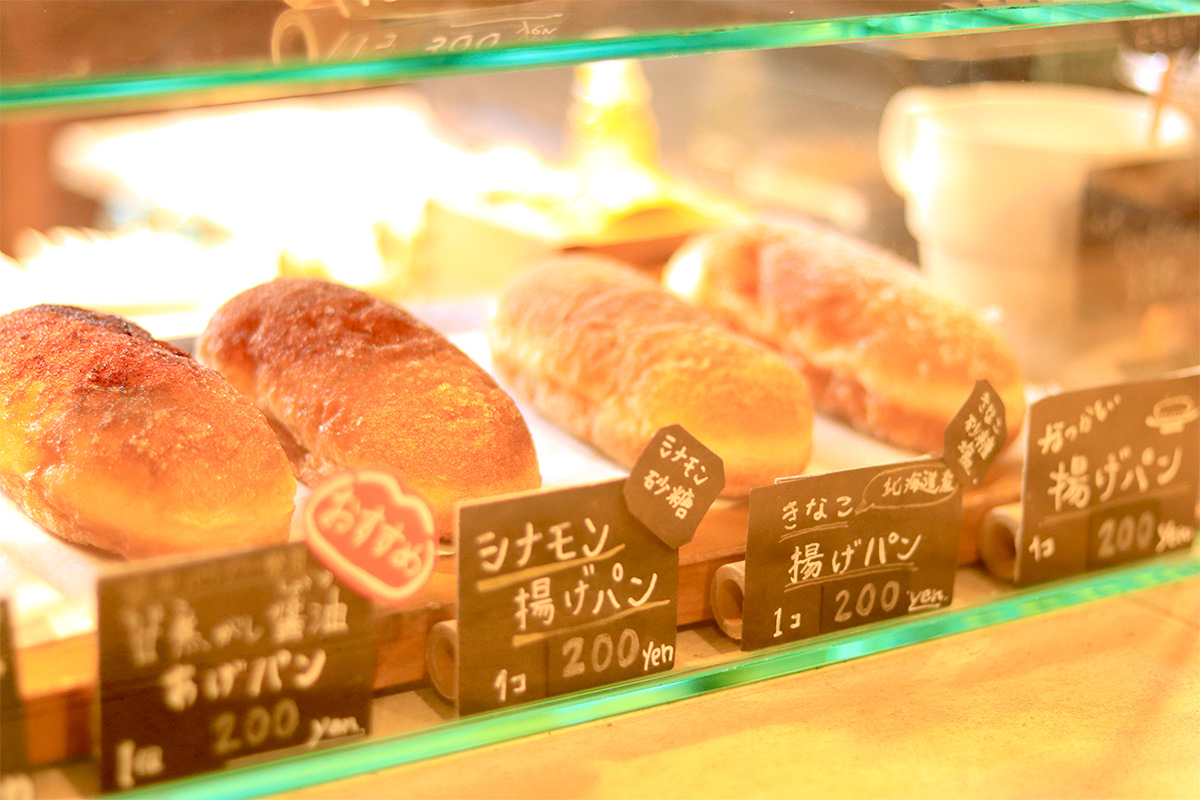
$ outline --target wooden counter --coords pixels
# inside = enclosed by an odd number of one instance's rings
[[[1200,579],[1194,578],[788,677],[718,692],[653,709],[281,795],[290,798],[353,798],[982,797],[1199,797],[1200,786]]]
[[[718,691],[644,710],[273,795],[280,798],[989,797],[1200,797],[1200,576],[1155,587],[1081,604],[780,678]],[[427,688],[378,697],[374,709],[376,739],[438,725],[454,718],[454,711]],[[80,763],[36,773],[38,797],[95,797],[96,777],[88,764]],[[737,649],[709,624],[681,631],[679,651],[693,667],[723,662]],[[979,571],[962,570],[958,590],[979,600],[1006,591]],[[287,776],[318,781],[322,762],[294,766]]]

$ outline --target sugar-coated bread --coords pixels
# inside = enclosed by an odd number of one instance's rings
[[[698,306],[713,312],[733,328],[772,344],[799,367],[809,380],[817,410],[845,419],[859,429],[903,447],[928,453],[942,449],[945,427],[969,397],[977,379],[988,379],[1005,404],[1010,443],[1022,426],[1025,413],[1024,378],[1012,351],[975,313],[925,287],[913,265],[874,247],[813,224],[780,225],[744,224],[697,235],[672,257],[662,278],[669,289]]]
[[[270,544],[287,540],[297,485],[286,458],[262,415],[221,376],[123,318],[69,306],[39,305],[0,315],[0,487],[40,525],[62,538],[131,557]]]
[[[592,255],[565,255],[526,271],[505,290],[488,333],[497,374],[549,418],[625,466],[631,466],[659,428],[678,423],[724,459],[727,496],[744,496],[753,488],[803,471],[811,451],[812,411],[808,390],[801,375],[770,348],[730,331],[708,315],[671,296],[658,285],[615,260]]]
[[[450,535],[456,502],[537,488],[542,483],[531,435],[513,400],[481,368],[440,333],[397,306],[354,288],[317,279],[285,278],[257,285],[228,300],[210,319],[198,343],[198,359],[222,372],[236,388],[250,397],[275,428],[301,480],[311,484],[342,469],[352,467],[385,467],[399,471],[431,502],[440,533]]]

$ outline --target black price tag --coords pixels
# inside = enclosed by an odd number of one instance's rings
[[[802,477],[751,490],[743,608],[742,648],[748,650],[801,639],[903,614],[947,606],[952,598],[962,519],[962,487],[943,459],[936,458]]]
[[[26,743],[24,710],[18,686],[18,676],[9,604],[6,599],[0,598],[0,800],[23,800],[34,797],[34,785],[30,776],[24,772],[26,768]]]
[[[4,742],[0,750],[0,775],[22,771],[25,767],[25,744],[23,711],[18,686],[17,668],[14,649],[8,600],[0,598],[0,727],[0,741]]]
[[[678,582],[678,553],[653,534],[629,512],[622,497],[623,479],[459,507],[458,604],[459,647],[457,697],[459,712],[464,715],[566,693],[670,669],[674,664]]]
[[[963,486],[979,484],[998,455],[1006,439],[1007,434],[1005,410],[1000,397],[987,380],[978,380],[971,395],[947,427],[944,436],[944,459]]]
[[[631,513],[670,547],[677,549],[691,540],[702,518],[724,488],[725,480],[722,460],[678,424],[660,429],[637,460],[623,489],[623,495]]]
[[[1173,551],[1191,545],[1197,528],[1196,506],[1200,483],[1200,371],[1169,378],[1078,390],[1045,398],[1030,406],[1027,451],[1023,484],[1023,516],[1016,544],[1015,584],[1028,585]]]
[[[303,543],[292,543],[226,556],[161,565],[131,565],[99,579],[98,592],[100,655],[100,768],[103,789],[117,790],[217,769],[238,760],[274,751],[305,751],[336,741],[351,741],[368,733],[375,662],[370,603],[350,590],[312,556]]]

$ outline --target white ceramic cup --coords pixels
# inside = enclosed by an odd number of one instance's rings
[[[1087,87],[1031,83],[985,83],[950,87],[905,89],[894,96],[884,111],[878,144],[883,170],[892,187],[906,199],[906,224],[918,243],[922,272],[943,292],[989,315],[1033,372],[1047,366],[1037,362],[1060,356],[1048,344],[1066,335],[1075,317],[1078,274],[1076,266],[1083,192],[1089,172],[1102,167],[1178,157],[1195,149],[1195,130],[1188,115],[1166,106],[1152,138],[1153,100],[1141,95]]]

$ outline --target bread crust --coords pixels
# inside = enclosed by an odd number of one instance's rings
[[[969,396],[977,380],[985,377],[1000,395],[1006,409],[1009,442],[1014,440],[1025,419],[1024,379],[1016,358],[1003,341],[974,313],[923,285],[912,265],[884,251],[816,225],[777,226],[750,223],[697,235],[674,255],[663,274],[669,289],[700,307],[711,310],[731,326],[776,347],[802,370],[812,385],[815,407],[879,438],[915,451],[932,452],[942,449],[945,428]]]
[[[440,533],[450,535],[456,502],[536,488],[542,483],[531,435],[514,402],[487,373],[437,331],[392,304],[351,287],[316,279],[286,278],[260,284],[230,299],[213,315],[198,342],[198,359],[220,371],[264,413],[283,441],[296,474],[309,485],[347,467],[384,467],[400,471],[432,504]]]
[[[599,256],[566,255],[533,268],[516,279],[504,292],[488,332],[495,368],[502,379],[550,419],[629,468],[659,429],[677,422],[723,458],[726,477],[725,495],[740,496],[779,477],[802,473],[811,452],[812,410],[807,387],[799,374],[779,356],[753,340],[731,333],[707,314],[687,305],[619,262]]]
[[[161,554],[260,545],[287,541],[296,487],[285,457],[261,415],[218,374],[201,366],[183,351],[153,338],[147,331],[122,318],[71,306],[39,305],[0,315],[0,487],[43,527],[65,539],[134,558]]]

